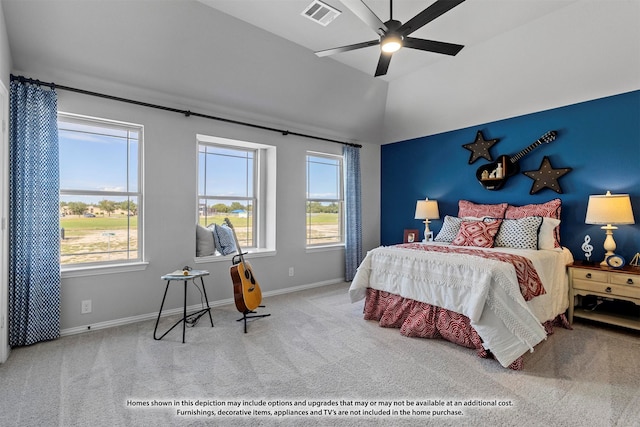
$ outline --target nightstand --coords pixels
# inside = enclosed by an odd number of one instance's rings
[[[585,318],[601,322],[633,329],[640,330],[640,315],[632,313],[625,314],[614,311],[602,311],[586,309],[580,306],[574,306],[576,296],[583,296],[591,295],[617,301],[628,301],[640,306],[640,268],[628,266],[618,270],[597,265],[591,266],[574,263],[568,266],[569,272],[569,323],[573,323],[573,317]]]

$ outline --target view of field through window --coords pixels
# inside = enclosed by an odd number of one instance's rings
[[[94,264],[141,260],[141,205],[142,195],[139,180],[142,128],[137,126],[71,115],[59,114],[60,177],[60,240],[62,265]],[[258,247],[259,234],[256,208],[259,196],[254,191],[260,184],[257,177],[261,150],[212,144],[198,144],[198,222],[205,227],[215,224],[222,225],[226,218],[232,224],[242,250]],[[307,153],[306,241],[308,246],[343,243],[342,157],[317,153]]]
[[[135,261],[141,259],[141,246],[139,241],[141,192],[138,184],[139,156],[141,127],[61,113],[58,120],[60,167],[60,206],[59,211],[61,265],[87,264]]]
[[[336,156],[322,155],[318,153],[307,154],[307,191],[306,214],[306,242],[308,246],[334,244],[343,243],[343,225],[342,157]]]

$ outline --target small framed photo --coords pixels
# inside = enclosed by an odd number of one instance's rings
[[[419,239],[419,231],[416,229],[406,229],[405,228],[404,233],[403,243],[413,243],[418,241]]]

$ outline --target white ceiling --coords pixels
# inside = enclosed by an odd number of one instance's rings
[[[302,46],[314,52],[321,50],[377,39],[378,35],[338,0],[322,0],[343,13],[325,27],[300,15],[313,0],[198,0],[202,3]],[[467,0],[410,35],[413,37],[455,43],[470,47],[478,45],[573,3],[577,0]],[[440,61],[455,61],[455,57],[405,48],[394,54],[387,75],[378,78],[390,81]],[[373,76],[379,57],[379,45],[337,54],[322,59],[338,61]],[[396,0],[393,4],[393,18],[404,23],[432,4],[435,0]],[[384,23],[390,18],[390,0],[362,0]],[[458,55],[465,55],[464,48]]]
[[[195,110],[205,108],[209,113],[335,138],[364,142],[394,142],[637,89],[640,64],[640,0],[467,0],[415,32],[412,36],[466,45],[456,57],[406,49],[395,53],[387,76],[373,78],[379,55],[378,46],[319,58],[312,52],[374,39],[378,36],[337,0],[325,1],[344,12],[326,28],[300,15],[310,0],[1,0],[13,72],[63,85]],[[395,0],[393,18],[405,22],[432,4],[433,0]],[[389,0],[363,0],[383,22],[389,19]]]

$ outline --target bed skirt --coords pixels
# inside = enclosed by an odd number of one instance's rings
[[[468,317],[452,311],[383,291],[367,288],[364,309],[364,319],[378,321],[381,327],[399,328],[402,334],[409,337],[440,338],[477,351],[478,356],[485,358],[492,357],[490,351],[485,350],[478,334],[471,325]],[[564,313],[543,324],[547,335],[552,335],[554,326],[561,326],[567,329],[571,328]],[[523,356],[521,356],[507,367],[514,370],[523,370]]]

